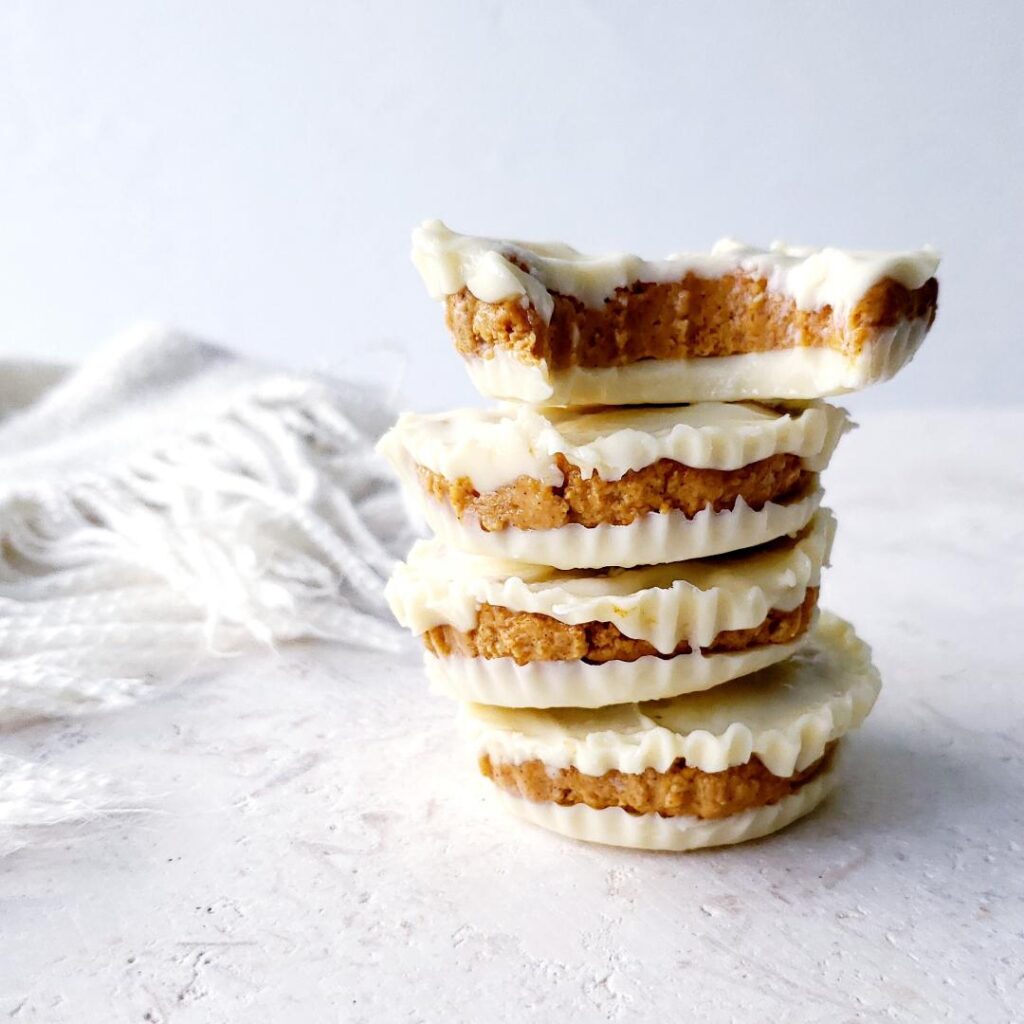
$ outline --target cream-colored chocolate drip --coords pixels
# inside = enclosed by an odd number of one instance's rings
[[[640,282],[661,283],[677,281],[689,274],[711,279],[735,273],[767,281],[769,289],[792,298],[799,309],[812,310],[829,306],[840,314],[852,309],[877,282],[889,278],[911,289],[919,288],[936,273],[939,255],[929,248],[900,252],[882,252],[802,247],[775,243],[767,250],[729,239],[719,240],[708,253],[677,253],[660,260],[646,260],[626,252],[590,256],[561,243],[540,244],[461,235],[450,230],[439,220],[426,221],[412,233],[412,258],[433,298],[442,298],[466,288],[481,301],[492,303],[517,298],[533,306],[547,321],[553,310],[552,293],[572,296],[590,308],[597,308],[618,289]]]
[[[379,443],[379,450],[397,469],[408,460],[452,481],[467,477],[478,492],[487,492],[526,475],[552,487],[564,482],[554,456],[561,454],[587,478],[594,473],[609,482],[665,458],[699,469],[735,470],[780,453],[800,456],[810,471],[823,470],[848,422],[844,410],[821,403],[784,409],[751,403],[707,402],[683,406],[557,410],[510,404],[490,409],[469,408],[434,414],[405,413]]]

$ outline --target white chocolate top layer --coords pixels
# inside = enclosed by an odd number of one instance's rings
[[[589,710],[570,708],[538,710],[466,705],[464,720],[480,752],[498,763],[517,763],[538,759],[551,768],[575,767],[584,774],[599,776],[611,770],[637,774],[648,768],[664,773],[678,757],[701,771],[716,772],[745,763],[755,754],[773,774],[786,778],[821,758],[828,744],[861,724],[874,705],[881,683],[867,647],[845,621],[825,612],[804,648],[789,659],[715,689],[659,701],[621,705]]]
[[[790,246],[777,242],[765,250],[728,239],[718,241],[709,253],[679,253],[653,262],[624,252],[589,256],[561,243],[542,244],[492,239],[457,234],[435,219],[413,230],[411,256],[431,295],[439,299],[466,288],[481,301],[492,303],[516,298],[536,309],[547,322],[553,311],[551,292],[572,296],[591,308],[599,307],[618,289],[638,282],[657,283],[677,281],[690,273],[708,279],[736,273],[767,281],[770,290],[791,297],[799,309],[812,310],[827,306],[844,315],[878,282],[889,277],[912,290],[920,287],[935,274],[940,257],[932,248],[901,252],[878,252]]]
[[[844,410],[820,402],[784,409],[750,403],[705,402],[686,406],[555,409],[512,404],[490,409],[463,409],[435,414],[404,414],[378,444],[378,450],[397,468],[410,461],[450,480],[468,477],[478,491],[487,492],[527,475],[549,486],[561,486],[564,478],[553,456],[561,454],[587,478],[595,472],[609,482],[665,458],[696,468],[735,470],[773,455],[790,453],[801,457],[810,471],[822,471],[849,422]]]
[[[835,523],[828,510],[822,510],[804,535],[745,554],[623,570],[569,571],[459,552],[436,540],[417,542],[405,563],[396,568],[385,593],[397,620],[418,635],[441,624],[466,632],[476,627],[480,605],[488,604],[520,612],[543,614],[571,626],[594,621],[613,623],[624,635],[649,642],[662,654],[670,654],[685,640],[693,650],[710,645],[720,631],[758,627],[772,609],[791,611],[802,603],[809,587],[819,586],[822,565],[827,564]]]

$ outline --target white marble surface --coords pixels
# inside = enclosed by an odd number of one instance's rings
[[[22,1022],[162,1022],[562,1020],[676,1019],[690,1021],[1007,1021],[1024,1019],[1024,693],[1020,631],[1024,615],[1024,475],[1019,454],[1024,410],[1007,413],[875,415],[843,443],[827,480],[841,530],[823,595],[872,642],[887,685],[873,717],[848,747],[843,786],[816,815],[772,839],[716,852],[669,856],[579,846],[496,815],[457,744],[449,704],[427,693],[412,653],[401,659],[310,646],[259,659],[225,662],[140,707],[103,717],[31,726],[0,735],[1,749],[67,766],[93,766],[124,776],[149,795],[153,810],[53,834],[0,862],[0,1018]]]

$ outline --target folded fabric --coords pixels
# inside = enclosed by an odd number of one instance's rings
[[[319,636],[368,647],[391,648],[402,642],[383,601],[383,585],[394,560],[410,543],[399,494],[372,448],[391,416],[387,402],[366,385],[270,370],[215,346],[164,328],[141,325],[114,339],[76,370],[33,364],[6,365],[0,409],[0,714],[61,714],[131,701],[155,681],[182,673],[203,654]]]

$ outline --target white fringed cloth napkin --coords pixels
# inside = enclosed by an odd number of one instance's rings
[[[102,802],[102,782],[13,759],[2,752],[3,731],[19,720],[105,709],[136,700],[156,685],[183,677],[199,658],[302,638],[321,638],[386,649],[402,643],[381,596],[392,562],[410,541],[401,499],[372,445],[392,417],[389,405],[365,385],[271,371],[214,346],[166,329],[142,326],[114,339],[80,367],[70,371],[32,364],[0,364],[0,828],[78,817]]]

